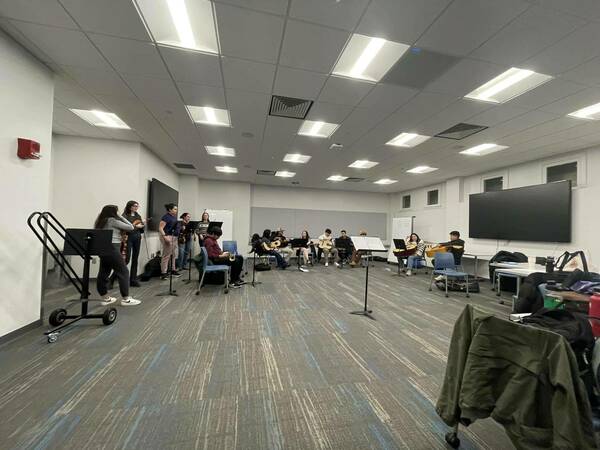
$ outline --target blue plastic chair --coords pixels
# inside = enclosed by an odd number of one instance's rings
[[[195,295],[199,295],[202,284],[206,273],[219,272],[224,272],[224,292],[228,294],[229,288],[229,277],[230,267],[227,265],[208,265],[208,256],[205,246],[200,248],[202,255],[202,272],[200,278],[199,276],[198,288]]]
[[[434,269],[432,272],[429,289],[431,292],[434,276],[441,275],[444,277],[445,285],[445,296],[448,297],[448,278],[463,278],[466,283],[466,298],[470,297],[468,287],[468,273],[456,270],[454,255],[451,253],[439,252],[435,254],[434,263]]]

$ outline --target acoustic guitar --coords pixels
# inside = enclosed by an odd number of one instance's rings
[[[324,250],[331,250],[333,247],[333,241],[331,238],[327,239],[320,239],[318,247]]]

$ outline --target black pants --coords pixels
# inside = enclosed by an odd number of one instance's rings
[[[130,272],[130,281],[137,281],[138,262],[141,246],[141,241],[142,237],[140,232],[136,232],[129,235],[127,243],[126,265],[131,261]]]
[[[234,261],[230,261],[229,257],[215,258],[213,260],[214,264],[227,265],[231,267],[230,276],[230,282],[240,281],[240,276],[243,266],[243,257],[240,255],[236,255]]]
[[[113,244],[113,250],[112,254],[100,257],[100,266],[97,278],[97,288],[98,292],[101,296],[105,296],[108,291],[107,286],[110,273],[113,271],[118,281],[121,295],[126,298],[129,294],[129,272],[124,262],[120,253],[120,244]]]

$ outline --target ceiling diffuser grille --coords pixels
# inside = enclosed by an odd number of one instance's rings
[[[361,182],[365,180],[365,178],[355,177],[350,177],[344,180],[346,182]]]
[[[275,176],[275,171],[269,170],[257,170],[257,175]]]
[[[435,135],[435,137],[451,139],[456,140],[460,140],[479,132],[484,130],[488,128],[487,126],[483,126],[464,123],[458,123],[458,124],[440,133]]]
[[[191,164],[185,163],[173,163],[174,166],[180,169],[195,169],[195,166]]]
[[[301,99],[274,95],[272,98],[270,108],[269,115],[274,116],[298,119],[305,119],[313,103],[311,100]]]

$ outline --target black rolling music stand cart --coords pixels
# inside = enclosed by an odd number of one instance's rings
[[[367,254],[367,259],[365,283],[365,289],[364,306],[363,310],[353,311],[349,313],[351,314],[365,316],[373,320],[377,320],[372,315],[372,310],[368,309],[368,289],[369,269],[370,263],[369,259],[372,258],[372,252],[385,252],[387,251],[378,237],[369,237],[359,236],[357,237],[351,237],[353,243],[356,250],[364,252]]]
[[[112,230],[84,229],[67,229],[49,212],[33,212],[27,220],[28,225],[36,236],[64,273],[80,295],[79,299],[70,301],[70,306],[53,310],[49,317],[49,323],[54,327],[44,333],[49,343],[55,343],[62,330],[83,319],[101,319],[105,325],[110,325],[116,320],[117,310],[112,307],[106,308],[103,313],[89,314],[88,309],[88,302],[101,300],[89,300],[89,281],[91,257],[107,255],[113,252],[112,243]],[[83,273],[80,278],[66,257],[70,255],[82,257],[84,262]],[[67,309],[75,303],[81,303],[81,313],[77,315],[69,314]],[[49,233],[50,228],[60,239],[64,240],[63,252]]]

